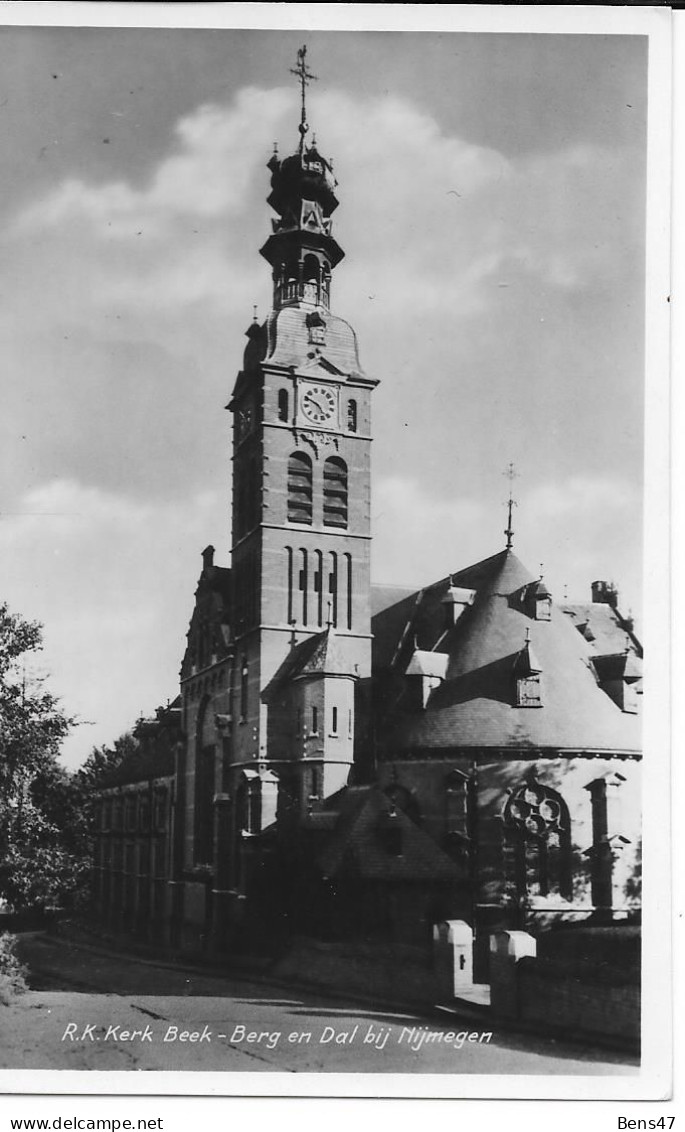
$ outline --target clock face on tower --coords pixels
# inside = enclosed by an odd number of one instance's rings
[[[316,425],[322,425],[332,422],[336,416],[337,404],[335,393],[328,386],[314,385],[308,385],[302,390],[300,403],[303,415],[311,422]]]

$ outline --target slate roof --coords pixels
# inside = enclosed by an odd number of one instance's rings
[[[624,650],[628,640],[638,656],[642,656],[642,648],[633,631],[631,623],[625,621],[619,612],[607,603],[595,602],[563,604],[562,608],[574,625],[580,630],[585,625],[589,631],[588,635],[600,655],[607,655]]]
[[[392,709],[379,724],[379,733],[385,734],[388,752],[484,747],[639,752],[641,739],[639,717],[622,711],[599,686],[591,660],[600,651],[577,631],[571,618],[552,600],[551,621],[535,620],[521,595],[534,579],[511,550],[506,550],[450,577],[453,584],[477,590],[473,606],[466,608],[454,627],[446,629],[444,611],[439,604],[451,582],[448,577],[382,611],[373,620],[375,666],[401,682],[415,647],[449,654],[445,679],[430,695],[425,710],[409,710],[408,701],[391,696]],[[542,707],[516,707],[514,665],[526,642],[526,630],[530,630],[530,648],[542,673]]]
[[[345,649],[341,647],[340,641],[333,627],[329,628],[300,642],[293,647],[274,677],[271,686],[275,686],[295,679],[326,675],[355,677],[356,674]]]
[[[390,799],[376,786],[349,786],[337,796],[340,812],[335,828],[318,858],[318,866],[325,877],[348,875],[367,880],[400,881],[466,880],[465,868],[454,861],[400,809],[396,809]],[[388,850],[384,835],[389,823],[396,823],[400,833],[401,853],[395,853]]]
[[[311,368],[313,376],[326,376],[326,372],[371,382],[363,373],[360,361],[356,335],[352,327],[345,320],[327,310],[323,315],[326,326],[324,344],[317,348],[310,340],[306,319],[312,308],[289,306],[272,312],[266,321],[267,338],[266,363],[289,367],[294,366],[300,371],[305,367]]]

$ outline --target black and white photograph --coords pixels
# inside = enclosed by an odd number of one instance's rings
[[[356,5],[271,5],[240,27],[235,5],[130,5],[120,21],[90,5],[26,5],[0,12],[2,455],[0,534],[0,1090],[9,1093],[115,1093],[663,1099],[670,1085],[668,911],[668,466],[670,158],[670,13],[660,9],[544,10],[397,6],[376,24]]]

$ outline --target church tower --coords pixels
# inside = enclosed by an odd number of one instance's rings
[[[301,48],[296,72],[302,87],[302,113],[298,151],[282,160],[275,154],[267,164],[271,174],[272,231],[260,252],[272,268],[273,304],[265,323],[253,322],[247,332],[248,343],[228,408],[233,412],[233,504],[232,531],[233,627],[235,653],[229,791],[238,801],[234,821],[257,832],[275,819],[276,795],[287,783],[295,810],[344,786],[352,760],[354,729],[354,682],[370,677],[370,395],[377,382],[363,374],[353,328],[332,311],[332,274],[344,255],[333,234],[332,216],[338,204],[332,166],[306,138],[305,88],[310,77]]]

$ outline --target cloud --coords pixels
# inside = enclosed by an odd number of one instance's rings
[[[125,181],[94,185],[72,177],[46,197],[27,206],[15,219],[12,227],[15,235],[61,226],[72,221],[90,223],[93,233],[103,238],[134,239],[140,229],[157,238],[170,236],[174,222],[183,217],[200,218],[229,217],[243,213],[251,181],[259,164],[259,150],[253,145],[256,121],[262,133],[269,137],[293,102],[292,93],[278,90],[268,91],[246,88],[238,93],[231,108],[205,104],[176,124],[176,150],[162,161],[144,186],[138,188]]]
[[[186,500],[168,504],[134,503],[115,494],[65,481],[57,481],[26,493],[16,514],[3,516],[0,525],[0,590],[13,611],[44,622],[44,647],[41,659],[50,690],[61,696],[66,710],[83,721],[64,747],[68,762],[86,757],[93,744],[110,741],[133,723],[139,714],[175,696],[186,631],[192,607],[194,585],[200,571],[200,550],[219,533],[226,500],[220,492],[200,492]]]
[[[634,513],[640,509],[641,497],[634,484],[612,477],[602,478],[576,475],[562,482],[545,483],[535,487],[526,494],[525,506],[531,513],[545,520],[551,519],[565,521],[569,517],[601,515],[604,519],[608,515],[625,516],[626,512]]]

